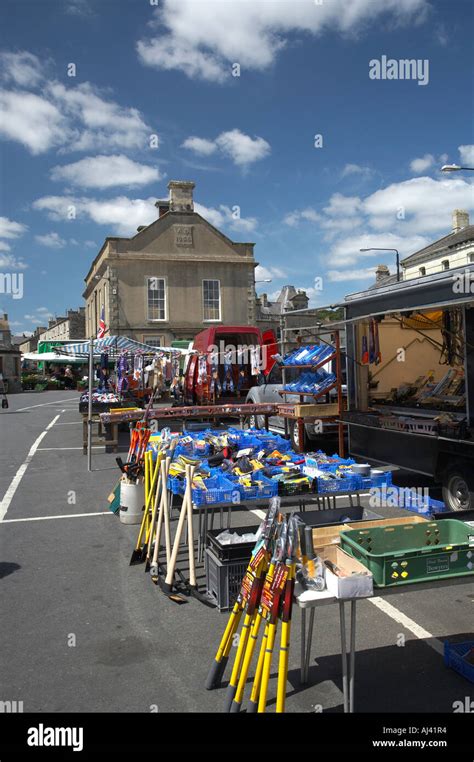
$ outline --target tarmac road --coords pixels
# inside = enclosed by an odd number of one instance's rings
[[[82,433],[76,392],[47,392],[9,396],[10,409],[1,413],[0,524],[0,614],[2,630],[0,701],[23,701],[24,712],[153,712],[221,712],[225,690],[205,691],[203,684],[228,617],[192,599],[180,606],[167,599],[145,575],[143,566],[128,567],[129,559],[138,528],[124,526],[108,511],[106,499],[119,474],[112,454],[94,449],[94,471],[88,474],[86,458],[82,453]],[[386,600],[359,601],[358,616],[355,701],[358,712],[452,712],[454,703],[473,693],[471,684],[444,666],[440,651],[444,638],[460,641],[471,638],[474,618],[474,582],[447,588],[412,592],[408,587]],[[294,608],[287,705],[287,712],[342,712],[341,666],[338,607],[328,606],[318,609],[308,685],[300,684],[300,612]],[[254,514],[241,508],[233,518],[233,526],[258,523]],[[276,696],[276,658],[268,696]],[[398,509],[378,509],[383,515],[406,514]],[[201,583],[205,577],[202,567],[197,567]]]

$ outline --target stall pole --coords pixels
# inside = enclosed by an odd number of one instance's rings
[[[286,320],[283,314],[280,318],[280,333],[281,355],[284,356],[286,344],[285,340],[286,330]],[[284,421],[284,433],[285,437],[289,437],[289,427],[288,420],[285,416]],[[286,366],[282,365],[282,384],[284,389],[286,383],[286,372],[285,367]],[[268,424],[266,421],[266,426],[268,430]]]
[[[343,402],[341,378],[341,365],[340,342],[340,334],[339,330],[335,330],[336,363],[337,393],[339,418],[338,427],[338,435],[339,453],[340,457],[344,457],[344,425],[341,418],[343,411]]]
[[[88,472],[92,471],[92,401],[93,379],[93,344],[94,340],[92,336],[90,339],[89,354],[89,363],[88,386],[89,391],[88,402],[88,417],[87,440],[88,468]]]

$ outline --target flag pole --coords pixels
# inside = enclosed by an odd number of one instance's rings
[[[92,471],[92,401],[93,379],[93,346],[94,340],[92,336],[90,339],[89,354],[89,371],[88,386],[89,390],[88,403],[88,417],[87,438],[88,472]]]

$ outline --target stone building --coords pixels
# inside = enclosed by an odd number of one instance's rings
[[[79,339],[83,339],[86,337],[85,314],[85,308],[81,307],[77,310],[68,310],[65,316],[52,318],[49,320],[48,327],[42,330],[38,335],[38,341],[65,341]]]
[[[9,393],[21,391],[21,356],[19,348],[12,343],[12,338],[7,313],[0,317],[0,370],[6,389]]]
[[[420,250],[401,260],[401,264],[404,280],[428,276],[435,273],[467,266],[474,262],[474,225],[470,225],[469,214],[466,210],[455,209],[452,213],[452,229],[449,234],[437,240]]]
[[[48,329],[44,326],[37,326],[31,336],[24,336],[23,340],[19,343],[19,348],[22,354],[31,353],[36,352],[38,345],[39,336]]]
[[[278,338],[280,334],[280,327],[281,317],[283,314],[290,316],[287,321],[287,327],[293,327],[297,330],[298,326],[316,325],[319,317],[319,312],[317,308],[312,309],[308,309],[309,299],[305,291],[301,289],[297,289],[292,285],[284,285],[275,301],[270,301],[267,294],[263,293],[256,299],[256,324],[261,330],[272,329]],[[304,313],[299,315],[290,315],[297,310],[308,310]]]
[[[105,308],[106,335],[123,335],[156,346],[165,346],[178,339],[192,339],[195,334],[211,324],[252,325],[255,321],[254,243],[234,243],[194,210],[193,192],[194,182],[172,181],[168,184],[169,198],[156,201],[158,218],[147,226],[142,226],[132,238],[107,237],[93,262],[85,279],[86,321],[86,336],[96,336],[102,308]]]

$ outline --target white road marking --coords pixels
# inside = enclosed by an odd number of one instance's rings
[[[11,412],[20,412],[44,406],[55,405],[59,405],[67,401],[77,399],[75,398],[67,398],[63,400],[56,400],[53,402],[43,403],[36,405],[23,408]]]
[[[444,650],[443,643],[426,630],[387,601],[379,597],[367,598],[367,600],[391,618],[413,634],[419,639],[423,641],[439,654],[443,654]]]
[[[19,468],[5,494],[0,504],[0,522],[3,521],[18,487],[35,453],[38,449],[39,445],[48,432],[56,422],[60,416],[58,414],[38,437],[33,444],[24,462]]]
[[[32,517],[16,519],[6,519],[1,523],[12,523],[27,522],[48,520],[61,519],[73,518],[86,517],[106,515],[115,515],[112,511],[108,511],[98,512],[77,514],[59,515],[36,517]]]

